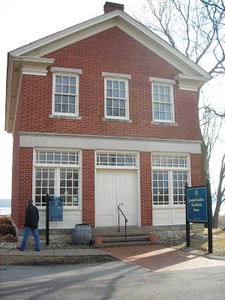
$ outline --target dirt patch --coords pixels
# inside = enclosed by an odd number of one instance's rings
[[[95,255],[93,256],[71,256],[73,257],[67,256],[35,256],[5,256],[1,258],[1,265],[58,265],[73,264],[77,264],[98,263],[103,263],[107,262],[116,261],[117,259],[109,255]]]

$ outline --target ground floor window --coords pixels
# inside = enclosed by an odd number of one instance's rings
[[[53,152],[52,150],[49,155],[48,151],[45,151],[40,154],[40,151],[36,151],[36,160],[34,163],[34,184],[35,204],[38,206],[46,206],[46,195],[53,196],[59,196],[63,199],[63,206],[78,207],[80,203],[80,176],[79,153]],[[60,159],[47,159],[47,157],[57,157]],[[49,165],[47,166],[40,166],[42,165]],[[40,161],[40,156],[42,158]]]
[[[185,184],[189,182],[189,165],[187,156],[183,156],[153,155],[152,160],[153,164],[152,179],[153,203],[154,206],[168,206],[185,205]]]

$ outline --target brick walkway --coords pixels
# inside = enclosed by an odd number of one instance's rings
[[[211,259],[205,256],[200,256],[169,248],[167,248],[157,245],[146,246],[138,246],[107,248],[102,248],[102,250],[119,259],[139,266],[147,269],[153,272],[173,271],[177,270],[188,269],[202,268],[218,266],[225,266],[225,260]]]

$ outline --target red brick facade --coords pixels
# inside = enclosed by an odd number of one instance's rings
[[[152,205],[151,178],[151,153],[141,153],[140,158],[140,180],[141,200],[142,198],[141,206],[142,226],[148,226],[152,224]]]
[[[49,70],[47,77],[24,75],[22,87],[23,107],[21,119],[21,131],[26,132],[49,132],[98,135],[144,137],[195,140],[200,140],[200,133],[198,121],[198,96],[196,92],[180,90],[176,85],[174,90],[175,106],[175,118],[178,126],[162,126],[151,124],[152,117],[151,96],[151,84],[148,77],[155,77],[172,79],[179,72],[168,63],[117,28],[112,28],[102,33],[98,34],[52,53],[46,57],[55,59],[54,66],[59,67],[81,69],[83,74],[80,77],[80,92],[79,103],[81,120],[54,119],[48,118],[52,111],[52,72]],[[104,79],[101,72],[107,72],[127,74],[131,75],[129,82],[129,93],[130,115],[131,123],[111,122],[103,121],[104,113]],[[113,52],[108,50],[113,48]]]
[[[95,227],[95,168],[94,151],[83,150],[82,153],[83,164],[82,165],[82,184],[83,190],[82,188],[83,194],[82,200],[83,206],[82,205],[83,212],[83,222],[89,224],[93,227]]]
[[[47,75],[43,76],[23,74],[22,78],[19,101],[16,111],[14,133],[13,168],[12,211],[12,218],[18,228],[23,227],[25,207],[28,199],[32,198],[33,184],[33,147],[20,147],[20,133],[36,133],[69,135],[100,136],[119,138],[167,140],[200,142],[201,138],[198,117],[198,91],[180,89],[179,82],[175,82],[174,91],[175,123],[170,125],[152,123],[152,90],[150,77],[173,80],[180,71],[168,62],[117,27],[113,27],[47,54],[43,57],[54,60],[53,67],[83,70],[79,77],[79,118],[75,119],[67,118],[52,118],[52,96],[53,74],[50,66]],[[114,120],[104,120],[104,81],[103,72],[129,75],[129,121],[118,122]],[[95,150],[84,148],[82,152],[82,221],[95,227]],[[140,151],[139,181],[140,195],[141,227],[152,225],[152,175],[151,151]],[[190,153],[191,169],[191,181],[192,185],[202,184],[201,165],[201,154]],[[160,149],[166,152],[168,149]]]

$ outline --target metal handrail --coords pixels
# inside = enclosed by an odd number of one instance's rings
[[[120,232],[120,212],[124,218],[125,226],[125,244],[127,241],[127,231],[126,224],[128,221],[128,220],[125,215],[121,208],[119,207],[124,204],[122,203],[118,205],[117,204],[118,212],[118,232]]]

